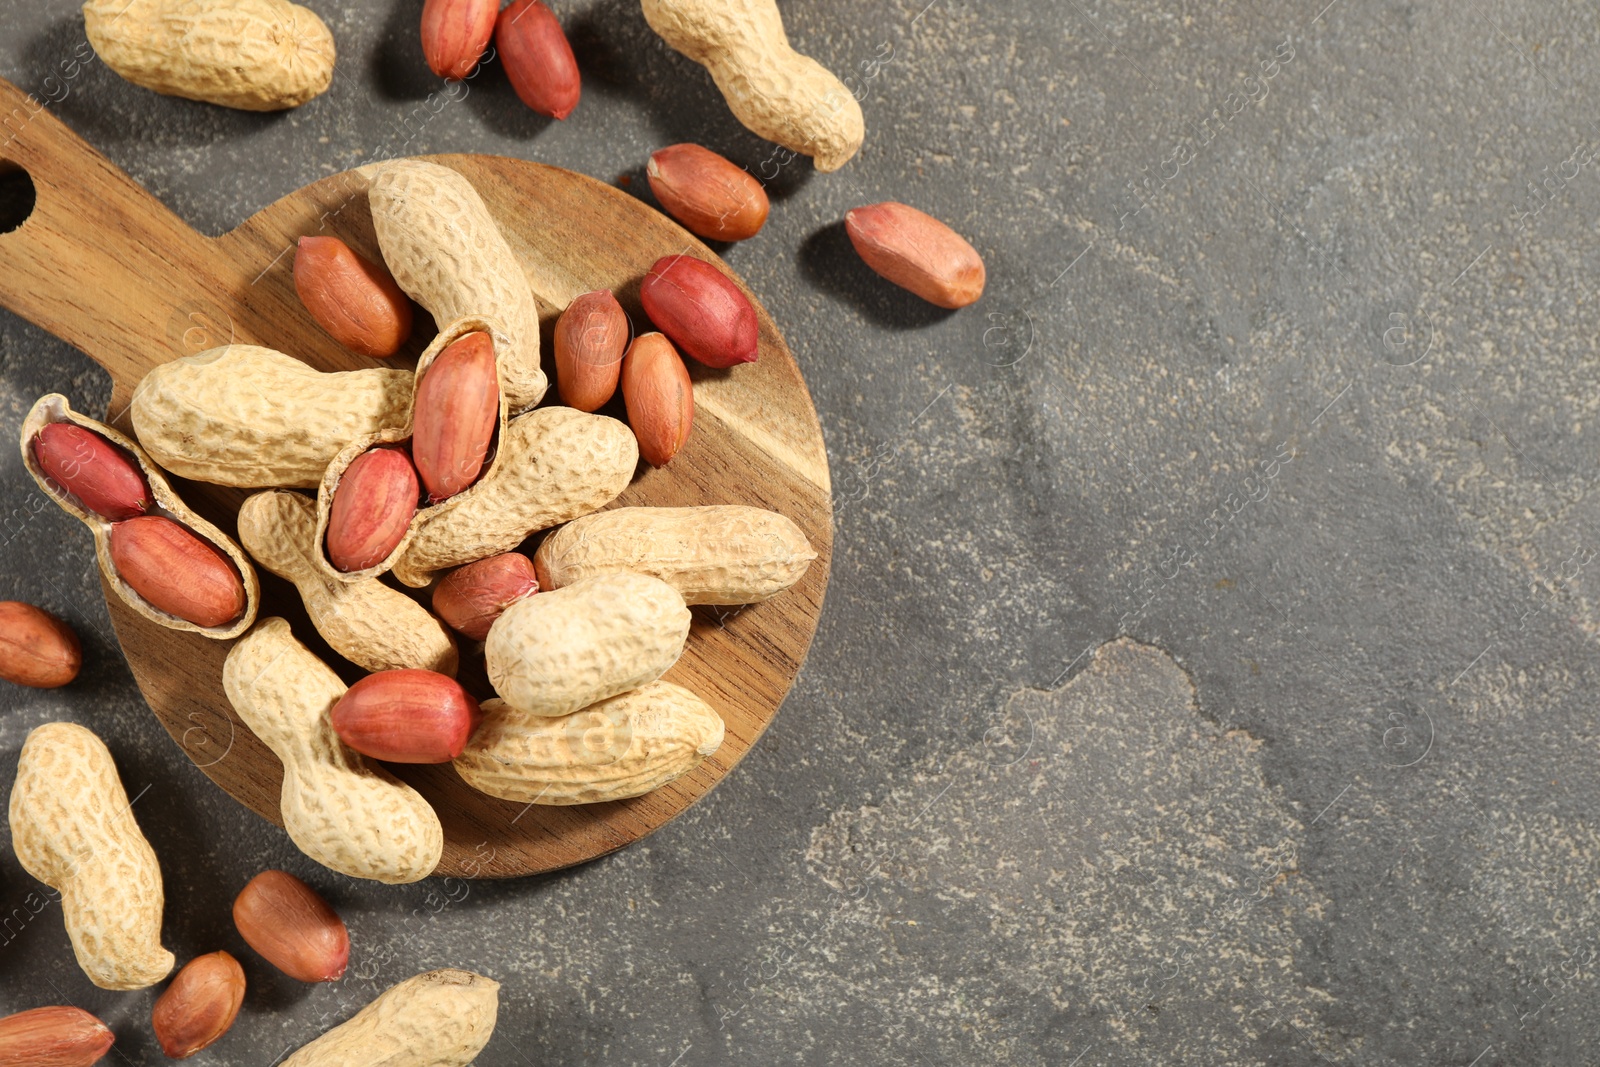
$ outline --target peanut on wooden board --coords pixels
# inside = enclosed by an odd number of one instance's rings
[[[182,968],[156,1002],[152,1012],[152,1029],[166,1056],[172,1059],[188,1058],[221,1038],[233,1025],[241,1006],[246,986],[245,975],[237,960],[224,950],[194,958]]]
[[[574,54],[558,20],[542,0],[513,0],[499,13],[495,33],[497,51],[516,94],[523,103],[537,113],[563,121],[576,108],[581,95],[581,79]]]
[[[0,679],[16,684],[37,688],[55,688],[66,685],[76,678],[82,663],[81,645],[76,634],[65,621],[33,605],[16,601],[0,601]]]
[[[451,628],[471,639],[480,641],[485,640],[493,623],[511,605],[537,592],[539,587],[533,562],[521,553],[507,552],[470,563],[451,571],[435,586],[432,596],[433,609]]]
[[[685,254],[662,257],[651,267],[640,286],[640,300],[648,316],[683,353],[712,368],[726,368],[758,359],[759,323],[752,304],[736,284],[712,264]]]
[[[479,704],[454,680],[439,673],[418,670],[397,670],[371,674],[357,681],[335,704],[330,713],[332,725],[342,741],[357,752],[385,762],[425,764],[445,763],[460,755],[480,720]]]
[[[521,713],[500,699],[483,704],[484,723],[454,766],[463,780],[482,792],[515,802],[560,805],[596,803],[642,795],[690,772],[722,744],[725,726],[716,712],[686,688],[658,680],[567,715],[554,718]]]
[[[284,1059],[278,1067],[465,1067],[474,1060],[491,1038],[497,1018],[499,982],[473,972],[456,969],[441,969],[419,974],[392,986],[350,1019]]]
[[[554,353],[558,388],[563,402],[581,411],[593,412],[609,401],[615,392],[625,351],[629,342],[630,321],[610,290],[600,290],[580,295],[560,314],[554,332]]]
[[[79,725],[57,722],[36,727],[23,744],[9,804],[9,820],[16,857],[27,872],[60,892],[65,925],[80,967],[95,986],[115,990],[142,989],[162,980],[174,967],[175,957],[160,944],[164,898],[161,871],[154,852],[140,831],[109,751],[95,734]]]
[[[76,498],[82,508],[108,521],[118,521],[146,514],[155,506],[148,484],[132,455],[114,445],[105,437],[73,422],[61,421],[47,424],[32,437],[33,456],[45,475],[66,494]]]
[[[422,12],[420,33],[423,52],[429,67],[436,76],[453,80],[465,79],[477,65],[494,31],[499,0],[425,0]]]
[[[131,410],[133,424],[140,443],[161,466],[182,478],[238,487],[312,488],[318,486],[330,461],[349,441],[385,429],[405,426],[410,420],[414,374],[402,369],[376,368],[345,372],[321,372],[277,351],[249,345],[228,345],[165,363],[148,372],[135,390]]]
[[[87,1067],[100,1061],[114,1043],[114,1033],[95,1016],[79,1008],[67,1006],[47,1006],[16,1013],[0,1019],[0,1063],[46,1067]]]
[[[629,424],[637,439],[641,456],[653,467],[666,466],[686,443],[692,430],[694,411],[693,384],[683,361],[668,339],[658,332],[638,336],[630,346],[623,363],[621,382]]]
[[[790,588],[803,577],[817,553],[795,522],[778,513],[741,504],[675,508],[625,507],[591,514],[569,523],[543,540],[534,558],[539,581],[545,590],[558,589],[601,574],[631,571],[656,577],[675,588],[688,604],[729,605],[757,603]]]
[[[510,420],[491,469],[473,488],[441,506],[440,512],[421,515],[414,535],[393,569],[396,577],[408,586],[425,587],[438,572],[516,548],[530,534],[597,510],[614,500],[628,485],[639,460],[636,437],[620,421],[563,407],[546,407]]]
[[[981,298],[987,276],[982,258],[966,240],[941,221],[917,209],[892,201],[854,209],[846,215],[846,230],[853,247],[870,268],[889,281],[938,306],[949,309],[963,308]]]
[[[619,572],[589,578],[553,592],[541,593],[511,606],[492,626],[485,647],[488,676],[497,694],[510,705],[530,715],[562,716],[657,679],[679,659],[688,636],[691,616],[680,595],[671,586],[647,575]]]
[[[495,320],[468,317],[446,324],[419,359],[414,378],[413,423],[354,439],[330,461],[319,488],[317,510],[317,564],[327,577],[348,582],[377,578],[396,565],[417,529],[475,496],[496,465],[504,462],[503,449],[497,450],[486,472],[482,463],[505,425],[507,407],[496,353],[509,347],[509,339]],[[424,470],[436,488],[454,493],[441,500],[430,498],[419,508],[409,479],[402,486],[398,469],[365,480],[357,466],[382,445],[407,450],[421,483]],[[331,557],[340,546],[361,548],[341,563]]]
[[[336,981],[345,974],[350,951],[350,939],[344,922],[319,894],[296,876],[280,870],[266,870],[252,879],[237,896],[232,909],[234,924],[247,944],[280,971],[300,981],[310,983]]]
[[[324,92],[331,83],[336,55],[333,37],[321,19],[308,8],[282,0],[87,0],[83,6],[86,34],[96,53],[112,70],[129,81],[154,91],[244,110],[270,111],[296,107]]]
[[[235,644],[224,663],[223,690],[243,721],[284,763],[280,808],[284,827],[296,846],[316,861],[339,873],[391,883],[417,882],[431,873],[442,855],[443,831],[437,815],[418,792],[340,743],[327,714],[346,691],[343,681],[293,636],[285,619],[265,618]]]
[[[658,149],[650,158],[645,171],[652,191],[666,212],[697,236],[713,240],[736,241],[752,238],[763,227],[771,208],[767,194],[755,177],[718,154],[697,144],[685,143]]]
[[[298,241],[292,272],[297,294],[313,318],[339,343],[354,352],[374,358],[391,357],[409,338],[413,323],[412,304],[385,269],[357,254],[344,241],[332,236],[302,236]]]
[[[374,579],[348,583],[327,577],[315,563],[315,506],[306,496],[290,491],[270,491],[251,495],[241,507],[238,518],[239,536],[246,549],[262,566],[296,585],[314,627],[339,655],[370,672],[401,668],[421,668],[454,675],[458,664],[458,649],[449,632],[430,613],[405,594]]]
[[[332,496],[324,542],[328,562],[340,573],[358,572],[377,567],[394,553],[407,533],[418,506],[420,492],[418,472],[403,447],[373,447],[363,452],[344,469]]]
[[[418,160],[397,160],[376,165],[368,192],[374,226],[385,262],[402,289],[426,309],[441,326],[468,316],[481,316],[499,321],[511,343],[497,350],[502,388],[513,414],[539,403],[548,385],[540,363],[538,312],[527,277],[477,191],[460,173],[439,165]]]
[[[241,633],[254,621],[259,593],[257,576],[239,545],[184,504],[144,449],[114,429],[74,412],[63,395],[49,394],[39,399],[24,419],[21,434],[23,463],[41,489],[63,509],[83,522],[92,532],[100,570],[115,594],[137,614],[167,628],[197,632],[214,639],[228,639]],[[115,473],[104,474],[80,468],[68,481],[104,501],[108,485],[129,485],[128,473],[138,473],[151,501],[130,518],[112,521],[87,507],[83,499],[48,474],[36,445],[49,427],[64,424],[93,435],[108,446],[93,453],[101,461],[117,466]],[[60,458],[48,444],[42,450],[47,458]],[[127,492],[118,492],[124,503],[130,502]],[[131,462],[136,471],[130,472],[122,465]]]
[[[418,472],[431,504],[446,500],[473,485],[483,470],[502,410],[497,379],[495,347],[488,331],[471,331],[448,345],[420,373],[413,403],[412,447]]]
[[[815,60],[792,50],[775,0],[641,0],[648,25],[673,49],[707,68],[736,117],[755,134],[813,158],[817,171],[836,171],[854,156],[864,139],[864,121],[859,103],[841,81]]]
[[[147,515],[111,524],[109,553],[118,578],[158,612],[186,621],[203,631],[224,629],[244,615],[248,601],[244,583],[234,565],[217,548],[166,516]]]

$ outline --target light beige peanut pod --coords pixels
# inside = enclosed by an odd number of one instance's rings
[[[392,572],[402,583],[419,588],[428,584],[440,571],[513,549],[532,534],[597,510],[614,500],[628,485],[638,462],[638,445],[633,433],[620,421],[563,407],[546,407],[514,418],[507,425],[493,469],[458,502],[457,507],[422,521]]]
[[[434,163],[403,159],[375,165],[368,194],[374,226],[384,261],[400,286],[442,325],[471,315],[492,318],[500,322],[511,343],[498,353],[504,393],[513,414],[533,406],[544,396],[548,382],[540,364],[539,314],[528,279],[477,191],[462,174]]]
[[[777,512],[743,505],[713,505],[681,508],[625,507],[591,514],[572,521],[543,540],[534,558],[541,589],[556,589],[598,574],[631,571],[654,576],[674,587],[689,604],[730,605],[760,602],[789,588],[802,577],[817,554],[796,523]]]
[[[645,575],[622,572],[593,577],[549,593],[541,593],[511,605],[491,626],[485,647],[488,677],[498,695],[513,707],[532,715],[561,716],[657,679],[679,659],[689,632],[691,617],[682,598],[670,585]]]
[[[262,566],[296,585],[313,624],[332,649],[348,660],[371,672],[410,668],[431,670],[454,677],[458,666],[458,646],[447,628],[422,606],[403,593],[375,580],[348,582],[329,580],[314,564],[315,511],[311,499],[291,491],[269,491],[251,495],[241,507],[238,518],[239,536],[245,548]]]
[[[484,793],[517,802],[556,805],[596,803],[643,795],[691,771],[718,749],[724,737],[725,723],[713,709],[688,689],[658,680],[564,716],[554,718],[524,714],[499,699],[483,703],[484,722],[454,766],[463,780]]]
[[[358,582],[379,577],[394,567],[419,529],[472,499],[490,481],[497,466],[507,462],[506,449],[498,448],[474,484],[444,501],[418,508],[401,540],[386,558],[365,569],[343,573],[327,558],[326,541],[334,497],[344,473],[357,458],[373,447],[398,444],[412,439],[414,420],[408,417],[404,425],[364,435],[349,442],[329,463],[318,489],[314,562],[323,576],[333,581]],[[437,357],[455,342],[474,332],[488,333],[496,351],[500,402],[495,442],[506,440],[508,417],[507,380],[499,354],[512,348],[511,340],[496,320],[470,315],[447,324],[419,358],[413,380],[413,395]],[[415,413],[414,403],[409,412]]]
[[[286,620],[274,617],[263,620],[228,652],[223,674],[224,691],[242,720],[284,763],[280,806],[284,827],[296,846],[313,859],[338,873],[392,883],[416,882],[432,873],[442,853],[444,833],[437,815],[421,794],[347,747],[336,737],[328,712],[347,690],[340,678],[293,636]]]
[[[416,975],[387,989],[352,1018],[303,1047],[281,1062],[280,1067],[464,1067],[473,1061],[490,1040],[497,1020],[499,982],[473,972],[459,969],[440,969]]]
[[[65,511],[81,520],[92,532],[100,570],[117,596],[140,616],[171,629],[198,633],[214,639],[234,638],[255,622],[259,598],[259,579],[241,547],[214,525],[199,516],[182,501],[147,451],[115,429],[73,411],[66,397],[57,393],[40,397],[24,420],[20,437],[23,464],[42,490]],[[162,609],[134,590],[119,572],[112,555],[112,531],[114,523],[85,508],[82,502],[46,476],[31,445],[43,427],[65,421],[99,435],[130,454],[149,487],[154,504],[144,514],[166,518],[184,527],[218,551],[236,570],[244,595],[244,611],[220,626],[203,626]]]
[[[228,345],[171,361],[149,372],[135,390],[130,412],[139,442],[162,467],[183,478],[231,486],[273,488],[313,488],[319,484],[331,459],[352,439],[384,429],[403,426],[409,421],[413,374],[403,369],[377,368],[345,372],[322,372],[275,350],[247,345]]]
[[[122,78],[153,91],[251,111],[269,111],[295,107],[323,93],[331,83],[336,55],[333,37],[321,19],[308,8],[282,0],[88,0],[83,6],[86,34],[97,55]]]
[[[9,820],[15,854],[25,870],[60,893],[66,928],[80,967],[97,987],[116,990],[142,989],[157,983],[172,970],[176,958],[160,944],[164,898],[161,872],[155,853],[140,831],[109,750],[93,732],[79,725],[57,722],[36,727],[23,744],[9,805]]]
[[[854,156],[864,139],[864,121],[860,105],[847,87],[820,63],[791,49],[775,0],[642,0],[646,21],[669,46],[707,68],[736,117],[753,132],[796,152],[813,157],[818,171],[836,171]]]

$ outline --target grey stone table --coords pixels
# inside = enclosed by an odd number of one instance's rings
[[[505,983],[487,1065],[920,1064],[1592,1064],[1600,1060],[1596,681],[1600,314],[1595,297],[1600,22],[1576,0],[1253,0],[1235,5],[1172,0],[785,0],[796,44],[857,81],[870,133],[861,157],[831,177],[798,162],[770,173],[774,216],[761,236],[726,252],[784,327],[813,389],[832,461],[839,534],[828,603],[809,663],[772,731],[712,796],[648,841],[575,871],[510,883],[360,884],[324,873],[195,770],[147,713],[112,640],[86,536],[69,517],[39,503],[12,448],[4,454],[3,596],[39,602],[71,619],[87,645],[83,677],[60,692],[0,692],[0,777],[34,724],[69,717],[106,736],[167,874],[167,940],[181,958],[223,947],[242,956],[252,981],[241,1020],[204,1062],[265,1065],[403,977],[434,966],[470,966]],[[531,157],[644,189],[641,166],[654,147],[694,139],[756,169],[771,150],[734,123],[704,72],[655,43],[633,0],[561,0],[585,79],[583,104],[564,125],[527,113],[494,69],[441,109],[414,40],[421,0],[317,0],[343,57],[330,94],[284,116],[238,114],[135,90],[92,61],[47,88],[83,40],[71,0],[6,0],[0,74],[58,102],[61,117],[196,226],[217,233],[314,178],[388,155],[466,151]],[[0,1009],[76,1001],[117,1028],[116,1064],[160,1061],[146,1028],[153,995],[95,991],[74,967],[59,916],[6,849],[0,859]],[[839,223],[849,207],[893,197],[935,212],[969,237],[989,262],[990,292],[971,310],[942,314],[879,282],[852,258]],[[242,946],[227,915],[232,893],[266,864],[304,874],[346,915],[357,948],[348,979],[312,989],[274,975]],[[83,356],[14,318],[0,315],[1,440],[43,391],[103,404],[109,385]]]

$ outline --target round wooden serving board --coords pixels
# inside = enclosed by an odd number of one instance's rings
[[[13,115],[0,130],[0,171],[25,170],[37,191],[33,212],[19,228],[0,235],[0,304],[83,350],[110,373],[115,385],[108,419],[128,431],[127,403],[141,376],[160,363],[232,341],[272,346],[327,371],[379,365],[340,348],[310,319],[295,294],[291,272],[295,240],[302,235],[332,234],[379,262],[362,168],[335,175],[290,194],[218,239],[200,235],[16,88],[0,79],[0,115]],[[592,806],[528,806],[494,799],[465,786],[450,766],[394,768],[429,799],[443,820],[446,842],[439,875],[498,878],[555,870],[614,851],[657,829],[711,789],[757,741],[792,685],[814,634],[827,580],[833,534],[829,474],[820,429],[802,377],[770,316],[751,293],[760,321],[760,361],[723,372],[692,365],[697,417],[691,441],[667,469],[642,468],[617,505],[752,504],[781,512],[797,522],[820,554],[800,584],[766,603],[741,609],[697,609],[686,653],[666,677],[691,689],[719,710],[728,725],[724,744],[696,772],[641,798]],[[453,154],[429,158],[464,174],[482,195],[527,271],[540,305],[551,390],[545,403],[558,402],[548,355],[555,316],[578,294],[612,288],[639,327],[638,281],[659,256],[685,251],[727,269],[715,254],[663,215],[615,188],[576,173],[517,159]],[[169,630],[139,618],[112,596],[111,616],[134,675],[155,715],[195,763],[228,793],[264,817],[278,823],[281,762],[238,720],[221,687],[222,663],[232,643]],[[301,638],[351,681],[362,673],[331,653],[312,629],[292,587],[261,569],[262,617],[284,615]],[[247,492],[174,480],[175,488],[201,513],[234,535],[234,515]],[[463,683],[485,697],[480,657],[463,641]],[[421,312],[412,342],[390,365],[409,366],[433,332]]]

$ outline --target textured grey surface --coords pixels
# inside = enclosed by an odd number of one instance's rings
[[[500,1028],[482,1064],[1438,1064],[1592,1064],[1600,1057],[1594,689],[1598,673],[1595,335],[1597,22],[1580,2],[1032,0],[1016,3],[785,0],[786,21],[801,48],[860,79],[869,134],[862,157],[831,177],[794,162],[775,173],[772,222],[728,255],[783,326],[813,388],[832,462],[839,523],[832,586],[810,662],[774,728],[715,794],[647,842],[573,872],[508,884],[361,885],[321,872],[194,770],[145,710],[115,649],[82,529],[35,495],[14,454],[4,460],[3,596],[37,601],[73,620],[88,646],[84,676],[66,691],[0,693],[0,773],[35,723],[72,717],[107,737],[168,876],[168,941],[182,958],[221,947],[239,952],[253,981],[242,1018],[206,1062],[263,1065],[402,977],[436,965],[472,966],[504,982]],[[495,69],[434,115],[414,35],[421,0],[319,4],[343,56],[332,92],[288,116],[241,115],[134,90],[94,63],[54,89],[44,81],[82,40],[72,3],[6,0],[0,74],[60,101],[59,115],[197,227],[217,233],[313,178],[388,154],[501,152],[637,181],[654,146],[698,139],[760,173],[772,150],[734,124],[702,71],[656,44],[631,0],[558,2],[586,75],[584,102],[565,125],[523,112]],[[97,992],[73,966],[58,913],[7,852],[0,859],[0,1007],[77,1001],[117,1027],[120,1063],[157,1063],[146,1029],[152,995]],[[974,241],[991,268],[985,301],[951,316],[885,287],[852,260],[837,222],[849,207],[889,197],[939,214]],[[351,978],[311,989],[274,976],[237,941],[226,902],[263,865],[301,872],[348,916],[356,946]],[[79,353],[0,313],[1,438],[42,391],[103,404],[108,383]]]

